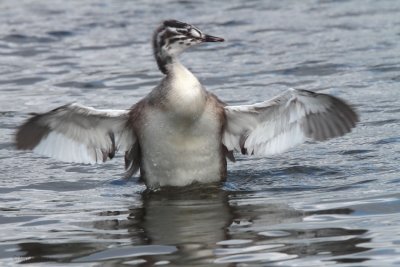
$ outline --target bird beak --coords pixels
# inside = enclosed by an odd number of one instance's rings
[[[203,42],[224,42],[224,39],[219,37],[208,35],[206,33],[202,39]]]

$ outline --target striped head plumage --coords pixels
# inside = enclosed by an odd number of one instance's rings
[[[202,33],[199,29],[192,25],[175,20],[165,20],[155,32],[153,38],[153,49],[156,60],[160,70],[165,74],[167,73],[166,64],[170,63],[171,61],[189,47],[206,42],[223,42],[225,39]]]

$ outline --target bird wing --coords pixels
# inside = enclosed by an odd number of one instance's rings
[[[99,110],[74,103],[59,107],[49,112],[40,114],[35,114],[29,119],[17,130],[16,137],[16,147],[19,149],[27,149],[62,161],[82,163],[92,163],[103,162],[113,157],[117,149],[120,148],[127,150],[134,145],[136,138],[132,128],[127,126],[129,110]]]
[[[355,111],[341,99],[325,94],[316,93],[304,90],[290,89],[270,100],[252,105],[232,106],[225,106],[226,119],[226,123],[222,139],[223,144],[230,150],[240,151],[244,154],[257,155],[270,155],[283,152],[310,139],[320,141],[343,135],[351,131],[359,119]]]

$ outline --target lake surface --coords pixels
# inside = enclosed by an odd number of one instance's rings
[[[0,6],[0,266],[31,264],[37,266],[310,266],[400,266],[400,260],[400,18],[400,1],[353,0],[349,1],[310,0],[302,1],[144,1],[120,1],[2,0]],[[362,120],[351,134],[323,143],[308,143],[277,156],[265,158],[238,157],[237,163],[229,165],[228,181],[220,188],[187,188],[177,191],[144,193],[145,187],[135,179],[123,180],[123,159],[120,155],[110,162],[95,166],[64,163],[15,149],[12,142],[15,129],[33,112],[43,112],[69,102],[77,102],[98,108],[127,109],[151,90],[162,77],[153,59],[150,43],[152,32],[161,20],[173,18],[193,23],[205,32],[226,38],[226,43],[204,45],[184,54],[182,60],[194,72],[208,89],[230,104],[247,104],[263,101],[291,87],[328,93],[347,100],[355,106]]]

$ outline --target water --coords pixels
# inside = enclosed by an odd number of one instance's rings
[[[400,196],[399,191],[400,119],[400,42],[400,1],[343,1],[316,0],[298,1],[162,1],[106,1],[96,0],[74,1],[19,1],[5,0],[0,2],[0,225],[0,266],[28,263],[38,266],[156,266],[398,266],[400,262]],[[229,179],[222,188],[194,190],[190,188],[175,192],[143,194],[144,186],[135,180],[122,180],[123,160],[121,156],[103,165],[91,166],[64,163],[13,149],[13,134],[30,112],[41,112],[74,101],[99,108],[127,108],[148,93],[161,77],[152,56],[150,42],[152,32],[160,20],[173,18],[194,23],[206,32],[226,38],[226,43],[205,45],[185,54],[183,60],[210,90],[230,104],[246,104],[265,100],[291,87],[330,93],[353,103],[361,115],[361,121],[352,133],[329,142],[306,144],[283,154],[268,158],[251,158],[238,156],[238,162],[229,166]]]

